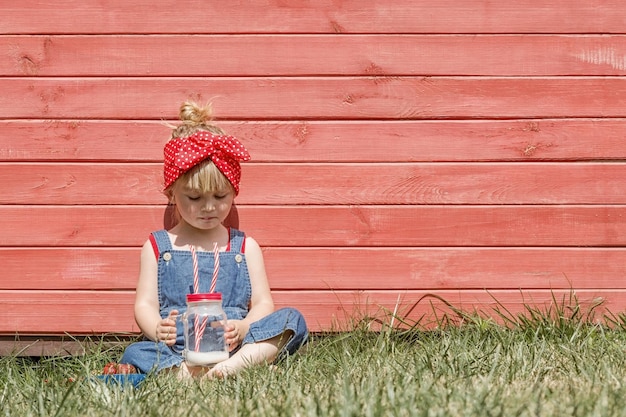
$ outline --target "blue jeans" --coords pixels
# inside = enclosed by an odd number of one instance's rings
[[[293,308],[282,308],[251,324],[248,332],[241,345],[266,341],[289,331],[294,332],[279,353],[277,360],[294,353],[308,340],[308,330],[304,318],[300,312]],[[169,347],[163,342],[145,341],[135,342],[128,346],[119,362],[134,365],[141,373],[155,372],[175,366],[180,366],[184,360],[182,353]]]

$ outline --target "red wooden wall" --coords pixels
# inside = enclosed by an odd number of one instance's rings
[[[626,99],[626,5],[622,0],[589,1],[388,0],[215,2],[199,0],[20,1],[0,3],[0,216],[3,225],[0,235],[0,334],[82,334],[137,331],[132,312],[133,291],[138,270],[139,248],[152,230],[162,227],[166,200],[160,195],[162,147],[170,132],[162,122],[176,120],[178,105],[185,99],[211,100],[222,127],[243,140],[254,160],[244,165],[242,190],[237,202],[239,225],[265,248],[267,269],[278,306],[293,305],[303,310],[313,331],[347,327],[350,317],[376,313],[380,306],[403,313],[425,294],[435,293],[462,309],[486,311],[500,304],[515,313],[528,304],[545,306],[574,290],[581,304],[604,301],[603,306],[618,315],[626,306],[624,278],[626,270]],[[411,313],[413,319],[429,312],[433,305],[447,311],[437,299],[426,299]]]

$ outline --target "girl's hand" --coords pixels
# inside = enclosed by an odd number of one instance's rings
[[[175,344],[177,335],[176,324],[176,317],[178,314],[178,310],[171,310],[167,318],[161,320],[157,323],[156,332],[156,337],[157,341],[166,343],[166,345],[171,346]]]
[[[227,324],[225,328],[225,340],[229,347],[229,351],[232,351],[238,347],[242,342],[246,335],[248,331],[249,326],[244,322],[240,320],[228,320]]]

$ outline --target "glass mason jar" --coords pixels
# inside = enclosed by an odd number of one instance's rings
[[[226,315],[222,308],[222,293],[196,293],[187,295],[187,309],[183,316],[185,348],[183,354],[190,366],[209,366],[230,358],[224,334],[227,321]]]

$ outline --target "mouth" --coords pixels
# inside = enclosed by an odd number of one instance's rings
[[[217,217],[211,216],[204,217],[203,215],[203,217],[199,217],[199,220],[204,221],[211,221],[217,219]]]

